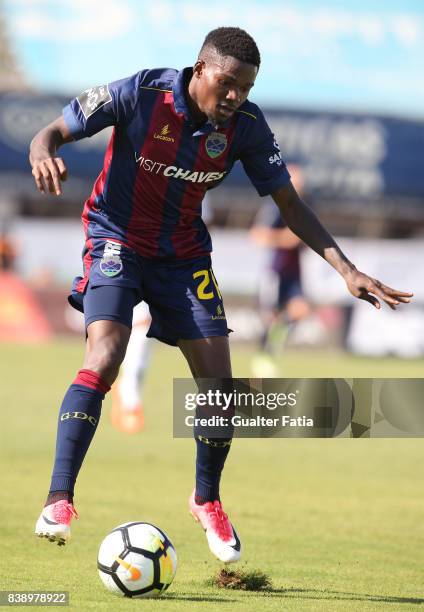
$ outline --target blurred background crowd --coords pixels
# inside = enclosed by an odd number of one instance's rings
[[[28,161],[28,145],[36,131],[60,114],[68,100],[89,87],[122,78],[142,68],[167,65],[179,68],[193,64],[206,32],[220,25],[239,25],[254,35],[262,54],[262,66],[250,98],[263,108],[286,162],[290,164],[303,195],[357,266],[398,289],[415,292],[415,303],[394,313],[385,307],[379,313],[366,304],[351,299],[337,274],[315,254],[292,243],[283,247],[298,251],[302,290],[298,310],[263,299],[263,279],[273,267],[277,245],[257,230],[266,225],[263,205],[238,164],[220,187],[210,192],[206,213],[214,244],[214,270],[223,291],[233,342],[257,343],[265,350],[271,341],[265,332],[281,317],[290,333],[274,332],[273,345],[341,348],[357,354],[417,357],[424,354],[424,288],[422,264],[424,257],[424,87],[418,60],[424,52],[424,7],[420,1],[293,1],[253,0],[246,2],[165,1],[149,2],[130,0],[2,0],[0,10],[0,340],[44,340],[59,334],[81,334],[83,323],[80,315],[67,306],[66,295],[73,277],[80,272],[83,235],[79,214],[101,168],[108,132],[65,147],[62,152],[70,173],[60,200],[36,192]]]

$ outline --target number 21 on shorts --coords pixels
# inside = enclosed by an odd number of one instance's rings
[[[212,269],[213,268],[196,271],[193,275],[194,280],[200,278],[202,279],[200,283],[197,288],[197,295],[200,300],[206,300],[213,299],[215,296],[213,291],[213,287],[215,287],[216,292],[220,300],[222,300],[222,296]]]

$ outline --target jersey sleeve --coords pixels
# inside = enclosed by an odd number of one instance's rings
[[[112,126],[129,121],[133,114],[140,90],[140,83],[144,70],[131,76],[108,84],[90,88],[84,91],[63,108],[63,116],[66,124],[72,136],[76,140],[92,136],[106,127]]]
[[[260,196],[270,195],[275,191],[288,183],[290,179],[290,175],[284,162],[281,155],[280,149],[261,111],[256,107],[254,123],[250,133],[247,137],[247,144],[240,156],[241,161],[245,171]]]

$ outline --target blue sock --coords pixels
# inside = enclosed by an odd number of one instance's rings
[[[106,392],[110,389],[109,385],[95,372],[88,370],[80,370],[76,378],[64,397],[59,413],[57,435],[55,460],[47,504],[62,498],[72,500],[75,482],[80,469],[97,427],[101,412],[101,405]]]
[[[203,504],[209,501],[220,500],[219,489],[221,475],[231,444],[231,438],[225,439],[220,439],[206,438],[200,435],[196,435],[197,454],[196,459],[196,478],[195,501],[198,504]]]

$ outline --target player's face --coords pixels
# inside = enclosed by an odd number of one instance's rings
[[[254,83],[258,70],[256,66],[242,62],[230,56],[221,57],[217,56],[213,61],[198,61],[193,69],[196,82],[195,101],[201,112],[205,114],[214,125],[220,125],[226,122],[245,101]]]

